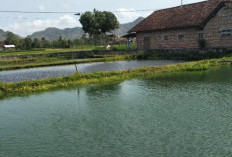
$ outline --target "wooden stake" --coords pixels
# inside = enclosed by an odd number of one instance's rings
[[[78,72],[77,65],[75,63],[76,73]]]

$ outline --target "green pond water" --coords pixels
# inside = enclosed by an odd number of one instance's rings
[[[108,85],[93,85],[85,87],[60,90],[21,97],[17,96],[8,98],[2,98],[0,101],[0,157],[93,157],[171,157],[228,157],[232,156],[232,66],[225,66],[202,72],[187,72],[181,73],[160,75],[156,77],[143,79],[135,79]]]

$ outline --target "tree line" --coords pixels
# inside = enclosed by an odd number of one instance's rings
[[[50,41],[43,37],[40,39],[36,38],[32,39],[28,37],[24,38],[22,38],[10,32],[9,32],[5,41],[5,44],[10,45],[15,45],[17,49],[28,50],[28,49],[39,48],[68,48],[72,46],[72,41],[63,39],[62,38],[61,36],[58,40],[52,41]]]
[[[11,44],[15,45],[17,49],[28,50],[28,49],[39,48],[69,48],[73,46],[84,45],[107,45],[110,43],[115,43],[115,37],[113,34],[109,35],[106,33],[110,33],[114,30],[119,27],[119,23],[116,17],[113,13],[105,11],[99,11],[95,9],[94,8],[93,12],[88,11],[81,15],[80,20],[80,22],[85,33],[81,39],[71,40],[67,40],[60,37],[58,40],[50,41],[45,38],[41,38],[41,39],[36,38],[32,39],[28,37],[24,38],[22,38],[10,32],[7,35],[7,39],[5,40],[5,44],[11,45]],[[89,37],[86,36],[87,33]]]
[[[33,38],[25,37],[27,38],[22,38],[10,32],[9,32],[5,41],[3,42],[7,45],[15,45],[17,50],[28,50],[38,48],[70,48],[72,47],[85,45],[94,46],[105,45],[106,40],[108,41],[106,42],[114,45],[119,44],[125,44],[125,41],[121,41],[119,42],[116,40],[114,39],[117,37],[113,36],[114,37],[102,36],[104,37],[95,36],[91,38],[86,37],[85,33],[82,37],[83,38],[73,40],[69,40],[63,39],[61,36],[58,40],[50,41],[43,37],[41,39],[37,38],[31,39]]]

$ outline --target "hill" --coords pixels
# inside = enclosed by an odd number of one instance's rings
[[[130,29],[139,23],[145,18],[142,17],[137,18],[135,21],[128,23],[124,24],[120,24],[119,29],[115,30],[114,33],[115,34],[119,36],[125,35]]]
[[[30,35],[27,37],[34,38],[40,38],[44,37],[47,39],[52,41],[55,40],[59,39],[60,35],[63,39],[68,39],[72,40],[81,38],[84,33],[81,27],[69,28],[64,29],[60,29],[52,27],[51,27],[49,28],[48,28],[43,31],[36,32],[31,35]],[[144,19],[143,17],[139,17],[139,18],[132,22],[124,24],[120,24],[119,29],[118,29],[114,31],[113,30],[114,34],[115,34],[119,36],[126,34],[128,30],[135,26],[136,25]]]
[[[27,37],[34,38],[40,38],[45,37],[47,39],[52,41],[55,40],[59,39],[60,35],[63,39],[69,39],[73,40],[76,39],[81,38],[84,32],[83,32],[82,28],[78,27],[72,28],[60,29],[52,27],[48,28],[43,31],[36,32],[29,36]]]
[[[0,30],[0,41],[4,41],[7,37],[7,32],[6,32],[1,29]]]

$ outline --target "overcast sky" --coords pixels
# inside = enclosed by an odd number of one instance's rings
[[[53,11],[64,12],[80,12],[91,11],[95,8],[102,11],[104,10],[108,11],[112,11],[117,17],[120,23],[125,23],[130,22],[141,16],[145,17],[152,13],[152,11],[136,12],[126,12],[124,11],[145,10],[154,10],[173,7],[180,5],[181,0],[91,0],[29,0],[1,0],[0,11],[36,11],[49,12]],[[7,31],[11,31],[24,37],[36,31],[44,30],[49,27],[66,28],[71,28],[81,26],[78,20],[79,18],[71,13],[61,14],[34,14],[12,13],[4,13],[0,12],[0,29]],[[183,0],[184,4],[199,2],[205,0]]]

